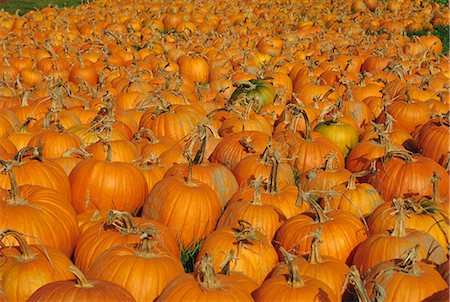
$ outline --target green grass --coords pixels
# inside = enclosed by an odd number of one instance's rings
[[[30,10],[41,9],[50,5],[56,6],[60,8],[77,6],[81,4],[90,2],[86,0],[13,0],[6,3],[0,3],[0,10],[3,9],[8,12],[12,14],[16,13],[17,10],[21,16]]]

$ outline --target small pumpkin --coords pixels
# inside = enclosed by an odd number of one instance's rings
[[[261,79],[252,79],[240,81],[236,83],[237,88],[234,91],[230,98],[233,103],[236,102],[243,104],[247,103],[252,102],[252,106],[254,110],[258,112],[262,108],[266,105],[274,102],[275,98],[275,92],[272,85],[265,81]]]

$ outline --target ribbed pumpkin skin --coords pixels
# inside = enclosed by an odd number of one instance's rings
[[[441,165],[445,165],[448,159],[448,153],[450,152],[449,135],[449,124],[443,120],[433,119],[428,122],[422,126],[418,134],[415,139],[417,143],[421,149],[421,153],[425,156],[429,157],[434,160]]]
[[[448,220],[443,213],[435,212],[437,213],[427,213],[419,214],[409,213],[409,215],[404,217],[404,223],[406,228],[416,229],[430,234],[440,243],[442,247],[447,247],[447,239],[445,234],[448,234],[450,230]],[[367,224],[370,231],[373,234],[393,229],[395,224],[396,216],[392,214],[395,210],[391,203],[383,203],[376,208],[367,219]]]
[[[277,275],[279,276],[274,276],[268,279],[252,294],[255,301],[267,302],[274,301],[290,302],[293,301],[305,302],[310,301],[327,302],[338,301],[338,299],[331,289],[323,282],[307,276],[301,276],[302,281],[305,282],[304,286],[298,287],[291,287],[287,282],[285,275]]]
[[[137,301],[152,301],[157,298],[168,282],[169,282],[179,275],[185,273],[180,260],[171,256],[156,252],[150,256],[142,256],[138,255],[135,247],[130,245],[128,246],[118,246],[110,248],[100,255],[92,265],[86,275],[87,279],[99,279],[109,281],[120,285],[126,289],[134,296]]]
[[[249,155],[256,154],[261,154],[264,150],[268,143],[270,138],[268,135],[261,132],[255,131],[241,131],[243,132],[234,133],[227,136],[222,139],[218,144],[212,153],[209,158],[211,162],[218,162],[232,169],[238,164],[240,160],[241,160]],[[242,140],[247,138],[254,148],[254,150],[247,150],[241,142]]]
[[[80,138],[74,134],[70,132],[59,132],[52,130],[48,130],[39,132],[32,137],[28,142],[28,146],[38,147],[42,140],[44,142],[44,146],[42,150],[42,154],[44,158],[54,158],[62,156],[62,154],[70,148],[78,148],[83,144]]]
[[[210,302],[208,301],[222,302],[233,301],[252,302],[253,300],[249,292],[234,281],[233,277],[217,274],[216,277],[221,284],[220,288],[214,289],[204,289],[195,279],[191,274],[183,274],[174,279],[166,286],[161,294],[155,302],[161,302],[183,301],[198,302]]]
[[[100,302],[104,301],[117,302],[134,302],[136,301],[130,293],[122,287],[114,283],[102,280],[90,280],[90,284],[94,286],[91,288],[83,288],[76,286],[76,283],[72,281],[59,281],[48,284],[40,288],[31,295],[27,302],[52,301],[77,302],[79,301]]]
[[[24,237],[29,244],[41,244],[59,249],[69,256],[71,255],[78,235],[78,229],[76,217],[74,210],[64,197],[58,192],[54,190],[34,185],[25,185],[19,187],[19,195],[26,203],[18,205],[9,205],[9,192],[5,190],[0,189],[0,230],[8,228],[22,233],[32,235],[40,240],[30,237]]]
[[[390,158],[382,163],[377,164],[378,173],[373,180],[372,184],[378,191],[385,201],[389,202],[396,198],[406,195],[414,195],[431,196],[433,193],[433,187],[431,181],[434,171],[441,179],[439,182],[439,193],[441,198],[445,199],[449,197],[449,177],[444,168],[431,159],[421,156],[412,156],[412,161],[406,161],[397,157]]]
[[[223,165],[218,163],[213,163],[205,162],[198,165],[193,165],[192,176],[193,178],[210,186],[215,191],[222,206],[224,206],[231,196],[237,191],[239,187],[235,177],[232,172],[232,171]],[[167,170],[165,177],[175,175],[182,176],[187,175],[188,169],[188,164],[175,164]]]
[[[205,112],[200,110],[199,108],[188,105],[172,105],[170,110],[152,118],[153,112],[147,111],[142,117],[140,121],[139,127],[143,127],[151,129],[157,137],[168,137],[175,141],[181,140],[194,129],[196,125],[202,122],[206,114]]]
[[[343,168],[345,162],[344,157],[338,146],[327,138],[318,133],[311,133],[311,140],[302,139],[302,138],[296,141],[291,141],[292,146],[288,152],[289,158],[294,158],[289,162],[294,166],[294,170],[304,175],[312,169],[320,167],[324,165],[326,161],[326,156],[331,152],[336,152],[338,157],[338,162],[336,168]]]
[[[244,158],[234,167],[233,172],[235,176],[237,181],[241,186],[248,183],[251,179],[255,179],[260,176],[264,179],[268,179],[270,175],[272,168],[272,163],[269,159],[267,163],[263,161],[259,155],[251,155]],[[287,185],[295,185],[295,180],[294,173],[290,165],[285,162],[280,162],[278,168],[278,176],[277,183],[280,188]]]
[[[376,293],[373,288],[375,284],[382,286],[386,293],[385,300],[386,302],[409,301],[421,301],[444,289],[448,290],[448,285],[442,278],[438,272],[430,265],[423,262],[418,262],[418,266],[421,271],[418,275],[411,275],[400,272],[389,272],[380,274],[380,271],[387,269],[399,260],[392,260],[383,262],[373,268],[369,274],[365,276],[366,288],[371,299],[375,298]],[[376,277],[378,273],[380,276]]]
[[[110,142],[112,154],[111,161],[114,162],[131,162],[139,157],[139,151],[133,143],[128,140],[117,140]],[[94,159],[100,160],[104,160],[107,156],[107,152],[103,148],[103,142],[97,142],[93,143],[86,147],[86,151],[92,154]]]
[[[142,211],[142,217],[153,219],[173,229],[177,234],[177,238],[182,246],[185,248],[192,246],[212,232],[219,218],[222,207],[216,193],[207,185],[195,180],[189,182],[183,178],[178,176],[171,176],[163,179],[155,185],[145,202]]]
[[[235,237],[237,233],[235,227],[223,227],[211,233],[203,243],[197,256],[197,261],[207,253],[213,257],[213,266],[216,272],[220,270],[220,266],[233,248],[234,254],[239,259],[231,261],[230,267],[230,271],[242,272],[251,278],[259,284],[263,282],[266,277],[279,261],[275,249],[267,238],[261,232],[256,231],[257,240],[249,240],[251,243],[239,242]]]
[[[372,213],[375,208],[384,202],[372,185],[365,183],[361,183],[359,184],[355,184],[355,188],[349,188],[344,184],[333,187],[333,191],[334,190],[338,192],[338,196],[331,199],[329,201],[331,208],[352,212],[356,217],[366,216]]]
[[[437,264],[443,263],[446,259],[445,252],[438,242],[430,235],[424,232],[412,229],[406,229],[407,235],[403,237],[397,237],[391,236],[390,232],[383,232],[372,235],[357,247],[353,259],[352,264],[357,266],[358,270],[363,274],[375,266],[384,261],[401,257],[403,255],[410,249],[417,244],[419,244],[418,255],[419,259],[427,259]]]
[[[46,246],[45,250],[40,246],[31,246],[30,249],[36,258],[29,260],[25,260],[18,258],[21,254],[17,249],[17,247],[0,249],[0,278],[2,278],[1,285],[3,288],[8,301],[13,302],[26,301],[29,296],[40,287],[48,283],[61,280],[68,280],[74,278],[73,274],[68,271],[68,267],[73,264],[67,256],[59,250]],[[51,264],[47,256],[51,259]],[[6,243],[7,239],[3,241]]]
[[[180,253],[174,232],[165,226],[153,220],[137,217],[133,217],[133,222],[137,228],[136,231],[128,231],[122,232],[109,226],[105,223],[101,223],[91,226],[79,235],[74,253],[74,258],[75,264],[79,267],[82,272],[86,273],[95,261],[103,252],[112,247],[121,245],[134,244],[139,242],[140,233],[139,230],[150,226],[154,226],[158,233],[155,237],[156,243],[155,248],[160,252],[164,251],[175,258],[179,257]]]
[[[51,161],[45,161],[41,162],[36,160],[25,160],[19,165],[13,167],[13,171],[16,177],[19,187],[26,184],[42,186],[53,189],[63,194],[67,202],[70,202],[71,194],[70,184],[67,176],[62,168],[58,164]],[[0,174],[0,188],[10,189],[10,184],[8,176]]]
[[[346,263],[351,259],[351,253],[356,246],[367,238],[367,234],[364,226],[362,222],[352,214],[344,211],[335,210],[326,214],[330,219],[320,223],[315,222],[311,217],[306,214],[299,214],[286,221],[278,230],[275,239],[276,243],[288,250],[300,254],[310,252],[312,238],[306,236],[316,231],[319,225],[322,225],[322,237],[323,243],[320,247],[320,253],[325,256],[331,256]]]
[[[139,169],[128,163],[115,163],[93,159],[89,159],[81,162],[74,168],[69,176],[70,183],[72,188],[72,203],[77,213],[81,213],[89,209],[113,209],[126,211],[132,213],[136,212],[143,204],[148,192],[146,180]]]
[[[282,214],[288,219],[307,210],[309,208],[309,204],[303,203],[297,207],[296,202],[298,194],[298,186],[290,186],[286,186],[277,191],[272,193],[264,190],[261,193],[261,202],[264,204],[271,205],[279,209]],[[252,200],[254,195],[254,188],[250,187],[243,187],[231,197],[227,205],[229,206],[236,202],[247,202]]]
[[[254,227],[258,228],[269,240],[272,240],[278,228],[284,223],[286,219],[278,209],[270,205],[249,201],[251,202],[235,202],[225,208],[217,224],[217,229],[227,226],[238,227],[238,220],[244,220],[250,223]]]
[[[294,261],[297,266],[298,266],[299,272],[302,277],[307,276],[321,281],[328,286],[339,299],[341,299],[341,291],[346,275],[350,270],[348,266],[344,262],[340,261],[333,257],[325,256],[321,257],[323,262],[319,263],[311,263],[306,259],[302,257],[297,257]],[[289,271],[288,266],[284,263],[279,263],[271,273],[271,279],[273,276],[286,275]]]

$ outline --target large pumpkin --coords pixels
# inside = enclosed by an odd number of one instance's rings
[[[106,160],[88,159],[81,162],[75,166],[69,176],[70,184],[72,188],[72,204],[78,214],[89,209],[113,209],[127,211],[135,214],[143,204],[148,192],[147,185],[145,178],[138,168],[129,163],[117,162],[111,162],[111,151],[108,151],[109,154]]]
[[[31,302],[46,301],[66,301],[70,300],[75,301],[80,301],[82,300],[95,302],[96,301],[127,302],[133,302],[137,300],[124,288],[112,282],[101,280],[88,280],[79,269],[74,266],[70,266],[68,270],[75,275],[76,280],[57,281],[49,283],[41,287],[32,294],[27,301]]]

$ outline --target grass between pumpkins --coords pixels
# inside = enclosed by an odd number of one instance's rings
[[[19,15],[22,15],[31,10],[41,9],[46,7],[50,5],[56,6],[60,8],[77,6],[81,4],[89,2],[88,0],[8,0],[4,0],[0,2],[6,2],[4,3],[0,3],[0,8],[12,14],[16,13],[18,11]]]

